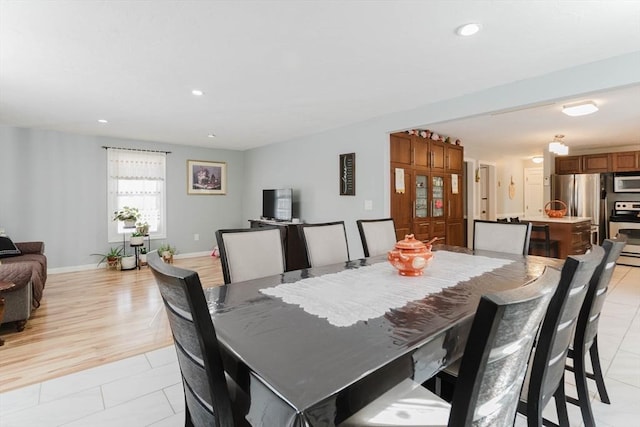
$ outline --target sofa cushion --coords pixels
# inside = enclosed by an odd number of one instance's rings
[[[14,256],[21,255],[21,251],[20,251],[9,237],[5,236],[0,236],[0,258],[9,257]]]

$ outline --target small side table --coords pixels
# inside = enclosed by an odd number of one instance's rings
[[[4,314],[4,312],[5,300],[1,293],[14,287],[15,287],[15,284],[11,282],[5,281],[0,281],[0,324],[1,326]],[[0,336],[0,346],[4,345],[4,341]]]

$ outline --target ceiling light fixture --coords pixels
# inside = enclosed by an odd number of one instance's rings
[[[563,106],[562,112],[567,115],[573,117],[586,115],[594,113],[599,110],[595,102],[591,101],[583,102],[580,103],[567,105]]]
[[[531,158],[531,159],[533,163],[538,164],[543,163],[544,159],[542,156],[535,156]]]
[[[457,28],[456,33],[460,36],[470,36],[476,34],[480,29],[480,25],[476,23],[467,23]]]
[[[559,134],[555,135],[553,141],[549,143],[548,149],[550,150],[548,151],[557,155],[568,155],[569,151],[568,147],[563,143],[562,138],[564,138],[564,135]]]
[[[109,122],[105,119],[98,119],[98,122],[102,124],[106,124]]]
[[[206,136],[209,138],[215,138],[216,136],[215,134],[211,133]]]
[[[194,89],[191,93],[195,96],[200,96],[204,95],[204,92],[202,90]]]

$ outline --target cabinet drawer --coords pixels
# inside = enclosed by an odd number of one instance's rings
[[[446,233],[446,223],[443,219],[442,221],[434,221],[433,226],[433,235],[436,236],[444,236]]]

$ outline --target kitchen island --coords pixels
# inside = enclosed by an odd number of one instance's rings
[[[545,216],[532,216],[523,218],[521,221],[531,222],[534,225],[549,225],[550,239],[558,241],[558,258],[563,259],[570,255],[577,255],[584,254],[591,246],[590,238],[591,228],[591,217],[575,217],[567,216],[560,218],[552,218]],[[539,233],[532,233],[531,238],[545,238]],[[535,252],[534,255],[544,255],[543,252]]]

